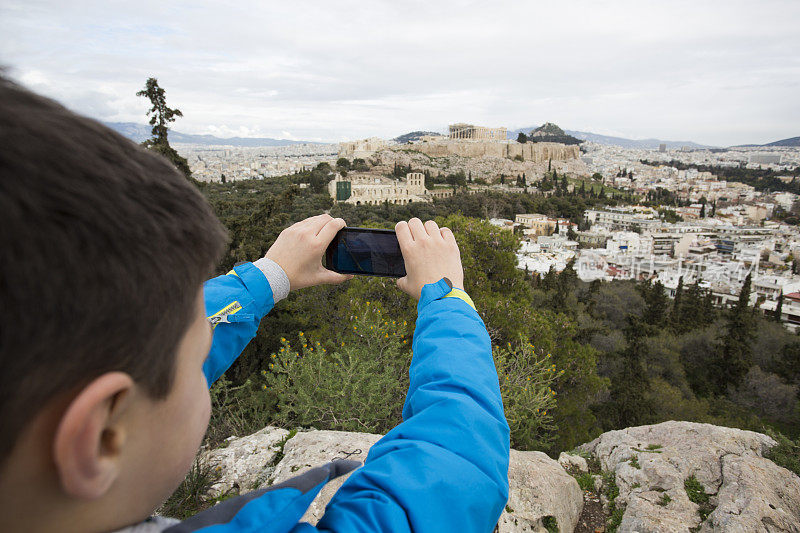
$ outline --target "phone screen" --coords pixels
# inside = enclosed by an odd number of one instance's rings
[[[362,228],[344,228],[339,231],[327,250],[326,257],[328,268],[340,273],[394,277],[402,277],[406,275],[405,266],[396,235],[394,230],[386,230]]]

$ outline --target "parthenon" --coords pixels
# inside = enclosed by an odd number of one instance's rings
[[[495,128],[481,127],[463,123],[449,125],[449,138],[460,140],[507,140],[507,130],[505,127]]]

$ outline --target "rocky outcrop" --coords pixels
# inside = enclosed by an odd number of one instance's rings
[[[255,434],[239,439],[231,439],[225,448],[206,452],[205,459],[220,469],[220,478],[215,486],[215,495],[237,486],[240,493],[278,483],[335,459],[365,460],[369,450],[382,436],[373,434],[314,430],[301,432],[286,440],[287,430],[268,427]],[[576,481],[557,462],[541,452],[520,452],[512,450],[509,472],[510,494],[508,504],[498,523],[499,533],[512,533],[530,531],[544,531],[545,517],[552,517],[548,523],[557,523],[562,533],[574,530],[583,505],[583,495]],[[326,505],[350,474],[330,482],[316,498],[302,519],[314,524],[322,517]],[[247,452],[252,452],[255,457],[247,457]]]
[[[656,532],[669,531],[741,531],[783,531],[800,532],[800,478],[763,457],[764,453],[777,443],[768,436],[748,431],[688,422],[667,422],[659,424],[608,432],[581,448],[598,460],[603,470],[612,472],[619,491],[615,504],[625,509],[618,531]],[[692,483],[699,483],[700,498],[689,489]],[[706,494],[708,503],[697,504]],[[705,522],[703,516],[709,513]]]
[[[589,492],[584,494],[571,474],[578,475],[588,470],[596,474],[598,465],[605,473],[606,486],[601,488],[600,475],[588,480],[614,499],[606,504],[624,510],[618,531],[623,532],[721,531],[725,532],[780,531],[800,533],[800,478],[764,457],[764,453],[776,443],[768,436],[748,431],[686,422],[666,422],[661,424],[608,432],[581,447],[581,456],[563,453],[557,462],[543,453],[512,450],[509,472],[510,494],[507,505],[498,522],[498,532],[543,531],[556,525],[560,531],[586,530],[585,513],[597,496]],[[268,427],[250,436],[230,439],[225,447],[207,452],[204,457],[218,469],[220,477],[213,489],[216,495],[235,488],[241,493],[282,481],[335,459],[365,460],[368,450],[381,436],[372,434],[326,431],[302,431],[291,437],[286,430]],[[313,524],[323,515],[325,506],[345,480],[346,476],[331,482],[316,498],[303,519]],[[608,490],[613,483],[619,491]],[[593,523],[589,532],[598,528]]]

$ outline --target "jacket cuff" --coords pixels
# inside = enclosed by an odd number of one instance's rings
[[[281,266],[273,260],[264,257],[252,263],[265,275],[273,293],[274,304],[288,296],[290,289],[290,283],[287,275]]]
[[[475,309],[474,304],[466,292],[460,289],[453,288],[452,284],[448,278],[444,277],[437,282],[427,284],[423,286],[417,308],[418,315],[431,302],[447,297],[452,297],[460,299]]]
[[[233,272],[242,282],[253,298],[256,306],[259,319],[263,317],[274,305],[274,298],[272,289],[266,278],[260,270],[251,263],[244,263],[234,267]]]

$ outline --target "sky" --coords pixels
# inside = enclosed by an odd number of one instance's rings
[[[443,131],[455,121],[512,129],[553,122],[566,129],[626,137],[698,142],[718,146],[768,142],[800,135],[800,0],[663,0],[538,2],[529,0],[455,1],[257,1],[217,2],[2,0],[0,7],[0,62],[12,79],[81,113],[103,121],[146,123],[147,100],[134,95],[152,75],[166,91],[167,103],[185,114],[172,127],[180,132],[221,136],[266,137],[332,142],[375,136],[389,138],[414,130]]]

